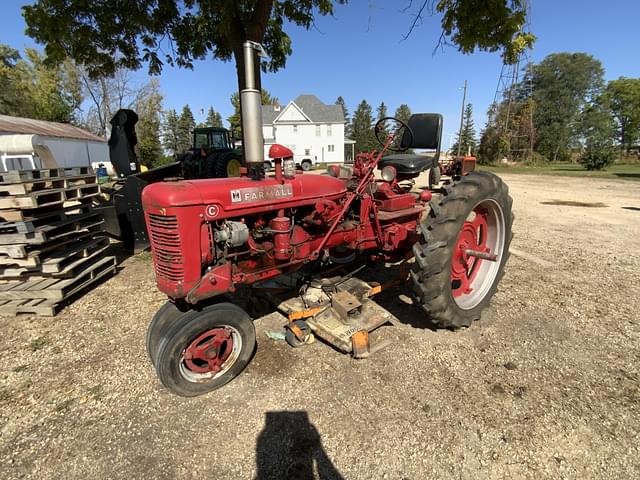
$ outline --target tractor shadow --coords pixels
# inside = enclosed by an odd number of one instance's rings
[[[624,207],[620,207],[623,209],[633,211],[640,211],[640,207],[626,206]]]
[[[266,412],[264,428],[258,436],[256,447],[256,467],[257,475],[255,480],[275,480],[279,479],[302,480],[343,480],[344,478],[335,467],[325,451],[321,440],[321,436],[316,427],[312,424],[306,411],[278,411],[274,412]]]

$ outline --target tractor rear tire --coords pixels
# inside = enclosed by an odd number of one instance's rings
[[[503,274],[505,264],[509,256],[509,247],[512,236],[512,200],[508,192],[508,188],[498,176],[488,172],[473,172],[443,189],[443,195],[430,203],[431,209],[421,223],[422,240],[413,245],[415,260],[411,270],[415,298],[427,314],[432,323],[439,327],[454,329],[466,326],[479,319],[483,310],[487,307]],[[469,250],[479,250],[497,255],[495,262],[467,254]]]
[[[161,340],[156,357],[156,370],[161,383],[174,394],[185,397],[192,397],[208,393],[223,386],[240,374],[250,361],[256,348],[255,328],[252,320],[246,312],[239,307],[230,303],[219,303],[204,307],[200,310],[193,310],[176,319]]]
[[[214,163],[215,178],[221,178],[236,177],[240,175],[239,169],[241,162],[241,157],[237,154],[233,152],[220,154]]]

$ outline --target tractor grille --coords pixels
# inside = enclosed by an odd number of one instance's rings
[[[157,276],[172,282],[182,282],[184,275],[184,269],[177,220],[176,216],[164,216],[149,214],[150,239],[152,246],[154,258],[154,263]]]

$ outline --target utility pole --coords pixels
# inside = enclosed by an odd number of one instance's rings
[[[460,126],[458,138],[457,157],[461,156],[462,140],[462,134],[464,119],[464,114],[466,98],[467,86],[467,79],[464,83],[464,88],[462,104],[460,122]]]

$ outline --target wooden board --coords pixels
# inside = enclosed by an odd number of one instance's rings
[[[55,316],[59,309],[59,302],[46,299],[28,299],[26,300],[0,300],[0,314],[7,315],[29,314],[33,314],[41,316]]]
[[[90,167],[63,167],[59,168],[44,169],[28,170],[12,170],[0,173],[0,183],[13,183],[39,179],[86,175],[93,174],[93,169]]]
[[[73,278],[67,279],[45,278],[34,278],[23,281],[15,281],[0,283],[0,300],[4,301],[13,300],[47,299],[59,302],[69,297],[88,285],[109,274],[113,273],[116,268],[116,259],[112,255],[101,259],[80,272]]]
[[[45,253],[75,242],[97,233],[101,232],[101,225],[89,228],[85,231],[76,232],[72,237],[64,237],[50,241],[40,245],[15,244],[13,245],[0,245],[0,254],[3,264],[11,264],[11,259],[26,259],[34,257],[38,258]]]

